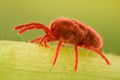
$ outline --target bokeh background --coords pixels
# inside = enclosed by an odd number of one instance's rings
[[[25,34],[21,35],[20,36],[16,34],[16,31],[13,31],[13,27],[19,25],[31,22],[39,22],[44,24],[47,25],[55,18],[63,16],[65,17],[74,18],[79,20],[93,27],[103,38],[104,42],[103,51],[107,53],[110,53],[119,54],[120,48],[120,0],[0,0],[0,40],[4,40],[23,41],[28,41],[28,40],[44,34],[43,31],[38,30],[34,30],[26,32]]]

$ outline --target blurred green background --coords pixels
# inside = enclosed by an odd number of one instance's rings
[[[39,22],[44,24],[47,25],[55,18],[63,16],[65,17],[74,18],[80,20],[96,29],[97,32],[103,37],[104,43],[103,51],[109,53],[114,52],[115,54],[119,54],[120,48],[120,0],[0,0],[0,40],[9,40],[24,41],[28,41],[28,40],[44,34],[43,32],[39,30],[35,30],[29,31],[24,34],[20,36],[16,34],[16,31],[13,31],[13,27],[19,25],[31,22]]]

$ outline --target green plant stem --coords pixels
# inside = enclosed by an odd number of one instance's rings
[[[60,52],[56,63],[55,66],[52,66],[52,62],[54,57],[54,54],[56,49],[56,45],[50,45],[50,47],[49,48],[41,47],[36,44],[27,43],[25,42],[7,41],[1,40],[0,43],[0,80],[120,80],[120,57],[115,55],[109,54],[105,54],[112,64],[113,65],[108,66],[105,62],[100,56],[93,52],[88,50],[79,48],[79,58],[78,70],[76,73],[74,70],[74,52],[73,47],[65,46],[60,49]]]

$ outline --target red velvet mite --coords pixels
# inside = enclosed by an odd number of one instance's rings
[[[77,71],[78,65],[78,47],[83,47],[83,48],[91,50],[95,52],[103,58],[108,65],[110,65],[110,62],[109,61],[104,55],[101,51],[102,45],[103,47],[103,42],[101,37],[96,33],[96,31],[89,26],[85,24],[84,23],[77,20],[63,17],[59,17],[61,18],[58,18],[52,21],[50,25],[50,28],[49,28],[46,26],[42,24],[38,23],[31,23],[23,25],[18,26],[13,29],[18,30],[18,34],[21,34],[28,30],[35,29],[43,29],[46,34],[44,36],[36,38],[30,41],[32,43],[39,42],[39,45],[43,46],[48,47],[47,42],[59,41],[58,42],[58,44],[56,50],[55,56],[53,61],[53,65],[55,65],[55,63],[56,63],[59,51],[62,44],[63,43],[72,44],[74,47],[75,55],[75,59],[74,70]]]

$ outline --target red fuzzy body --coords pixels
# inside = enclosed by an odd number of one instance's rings
[[[56,19],[51,23],[50,28],[54,36],[58,37],[56,38],[65,43],[76,44],[80,46],[84,45],[85,46],[92,46],[92,47],[100,49],[102,47],[103,43],[101,37],[91,28],[87,25],[86,25],[83,23],[79,21],[73,19],[65,18],[61,17],[63,18],[60,18]]]
[[[62,43],[72,44],[74,47],[75,55],[75,59],[74,70],[77,71],[78,65],[78,47],[83,47],[83,48],[91,50],[95,52],[103,58],[108,65],[110,65],[110,62],[109,61],[104,55],[101,51],[100,49],[102,48],[103,44],[102,38],[97,34],[95,30],[94,30],[89,26],[81,22],[74,19],[67,18],[61,17],[62,18],[58,18],[52,21],[50,25],[50,29],[44,25],[39,23],[31,23],[23,25],[18,26],[13,29],[18,30],[18,34],[21,34],[28,30],[37,29],[43,29],[46,34],[44,36],[36,38],[30,41],[31,43],[38,42],[39,42],[39,45],[43,46],[48,47],[47,42],[51,42],[58,41],[58,44],[56,50],[55,56],[53,61],[53,65],[55,65]]]

